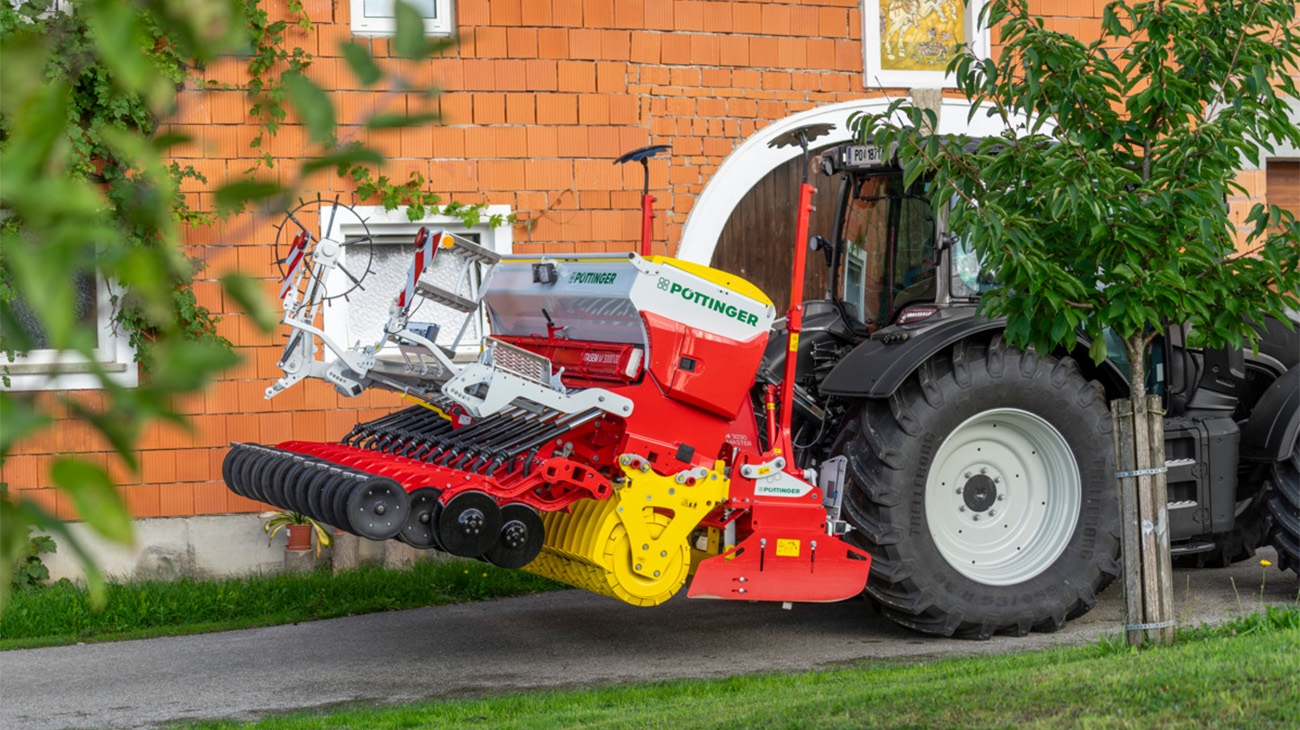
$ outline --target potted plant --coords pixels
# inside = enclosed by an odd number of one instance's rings
[[[264,531],[268,536],[268,546],[276,534],[283,529],[287,537],[286,551],[306,551],[312,548],[312,534],[316,537],[316,557],[319,557],[321,548],[331,546],[332,536],[327,528],[315,519],[296,511],[270,511],[259,515],[264,521]]]

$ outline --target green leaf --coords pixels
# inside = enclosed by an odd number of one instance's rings
[[[243,209],[247,203],[265,201],[285,192],[284,188],[278,183],[273,181],[248,179],[229,183],[217,189],[214,194],[214,199],[219,211],[224,212],[235,212]]]
[[[324,145],[333,144],[336,125],[333,103],[326,92],[300,72],[287,72],[282,77],[292,103],[307,129],[309,138],[314,142]]]
[[[395,114],[378,114],[366,120],[365,126],[370,129],[381,129],[411,127],[439,121],[442,115],[435,113],[426,113],[413,115]]]
[[[394,4],[394,12],[395,34],[393,40],[393,51],[400,57],[415,60],[425,58],[430,52],[430,46],[425,35],[424,20],[416,10],[403,0],[397,0]]]
[[[31,398],[12,393],[7,390],[0,390],[0,458],[6,456],[17,442],[25,436],[52,423],[50,416],[35,408],[35,404]]]
[[[221,371],[237,364],[238,357],[222,343],[207,341],[194,342],[181,340],[163,343],[155,346],[151,377],[152,385],[166,392],[194,392],[206,385]]]
[[[232,273],[224,275],[221,280],[224,289],[240,307],[250,314],[258,327],[264,332],[271,332],[280,321],[280,314],[272,305],[257,281],[243,274]]]
[[[334,166],[339,167],[339,175],[346,175],[353,165],[366,164],[382,165],[385,161],[383,155],[371,148],[357,146],[343,149],[343,150],[324,155],[303,164],[303,174],[307,175],[318,170]]]
[[[69,494],[79,516],[95,531],[106,538],[122,544],[133,543],[133,531],[126,507],[106,471],[94,464],[75,458],[61,458],[54,461],[50,469],[50,476],[55,483]]]
[[[363,46],[351,41],[345,41],[339,44],[345,59],[354,74],[364,87],[370,87],[382,79],[383,73],[379,66],[375,63],[368,50]]]

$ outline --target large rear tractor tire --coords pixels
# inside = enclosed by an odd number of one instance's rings
[[[1276,549],[1280,569],[1289,569],[1300,575],[1300,439],[1296,440],[1289,458],[1275,463],[1272,472],[1272,491],[1269,503],[1269,511],[1273,519],[1272,543]]]
[[[1082,378],[1073,360],[1043,357],[1006,346],[1000,337],[990,341],[966,341],[926,362],[889,400],[865,400],[849,415],[833,450],[849,457],[845,512],[854,529],[847,538],[872,554],[873,564],[866,592],[886,616],[905,626],[931,634],[985,639],[997,633],[1024,635],[1032,630],[1053,631],[1095,606],[1097,594],[1119,574],[1119,521],[1110,416],[1101,387]]]

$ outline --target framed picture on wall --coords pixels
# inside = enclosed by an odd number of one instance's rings
[[[984,0],[862,0],[865,85],[868,89],[883,87],[910,87],[938,88],[955,86],[955,79],[943,73],[950,61],[968,47],[978,56],[987,57],[989,49],[988,30],[977,30],[977,22]]]

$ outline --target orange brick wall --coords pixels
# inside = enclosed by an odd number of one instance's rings
[[[309,75],[337,93],[342,136],[357,135],[379,146],[394,159],[385,171],[398,180],[417,170],[450,199],[509,205],[521,219],[513,234],[516,252],[633,251],[639,233],[640,165],[613,166],[614,157],[647,144],[672,144],[672,161],[652,163],[651,190],[658,199],[655,238],[661,251],[673,251],[693,202],[718,166],[740,143],[771,121],[822,105],[886,93],[863,88],[859,0],[795,0],[752,2],[665,0],[454,0],[461,41],[454,51],[415,70],[419,80],[436,82],[446,90],[434,103],[443,125],[364,137],[356,125],[383,98],[389,111],[420,111],[419,100],[361,90],[339,56],[338,42],[350,38],[347,0],[304,0],[313,28],[290,37],[315,57]],[[110,466],[135,517],[178,516],[254,511],[262,506],[228,492],[220,480],[220,463],[229,441],[333,440],[356,423],[393,410],[399,401],[382,390],[344,399],[321,381],[305,381],[267,402],[261,393],[278,375],[279,334],[263,335],[223,297],[215,277],[233,269],[264,279],[268,296],[274,291],[272,251],[275,217],[259,220],[244,216],[190,233],[187,251],[207,264],[196,285],[200,301],[223,317],[219,330],[236,346],[244,362],[205,392],[180,404],[194,422],[192,433],[165,426],[150,429],[140,442],[138,475],[122,468],[83,426],[65,418],[6,462],[0,478],[65,517],[73,517],[63,495],[47,488],[46,470],[54,454],[77,451]],[[249,143],[258,132],[239,91],[184,91],[174,126],[194,139],[176,158],[204,172],[210,183],[187,182],[184,190],[194,208],[210,210],[212,188],[256,163]],[[1102,0],[1041,1],[1038,9],[1054,27],[1087,39],[1098,36]],[[267,143],[278,162],[273,174],[289,174],[303,157],[304,133],[291,122]],[[329,170],[310,179],[304,195],[341,193],[351,203],[352,187]],[[207,69],[210,81],[238,82],[242,63],[230,58]],[[387,59],[387,40],[369,40],[374,56]],[[284,12],[282,2],[265,2],[273,17]],[[97,392],[81,396],[97,403]]]

